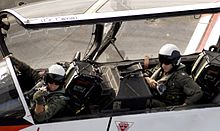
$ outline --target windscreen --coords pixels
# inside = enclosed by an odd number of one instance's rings
[[[188,45],[194,34],[200,20],[207,16],[204,14],[200,14],[198,15],[179,16],[173,17],[166,17],[154,19],[148,19],[132,21],[126,21],[122,22],[121,26],[115,37],[116,38],[110,38],[112,42],[107,48],[101,55],[97,61],[100,62],[109,62],[125,60],[143,59],[145,55],[147,55],[152,58],[157,58],[160,47],[165,44],[170,43],[177,45],[180,49],[182,54],[184,53]],[[52,64],[59,62],[69,62],[73,59],[74,55],[77,51],[81,52],[81,60],[86,55],[93,50],[95,46],[93,42],[94,41],[95,25],[85,25],[68,27],[58,28],[49,28],[33,30],[27,30],[20,26],[19,24],[13,23],[13,27],[10,28],[7,35],[6,42],[7,46],[9,50],[14,56],[30,65],[31,67],[36,68],[43,68],[48,67]],[[104,40],[108,32],[113,24],[109,23],[104,24],[103,39]]]
[[[34,3],[30,6],[26,6],[19,8],[18,7],[13,9],[15,11],[23,17],[26,18],[48,17],[57,16],[72,15],[88,13],[103,12],[122,11],[140,9],[160,8],[161,7],[182,6],[196,4],[212,3],[218,1],[218,0],[187,0],[171,0],[167,1],[157,0],[46,0],[35,3]]]
[[[158,53],[160,48],[165,44],[169,43],[177,45],[180,49],[182,54],[183,54],[190,41],[202,15],[191,15],[187,16],[172,17],[153,19],[148,19],[135,21],[131,21],[123,22],[116,36],[116,41],[109,46],[99,58],[98,62],[108,61],[109,62],[125,60],[143,59],[145,55],[150,56],[148,57],[154,58],[158,57]],[[105,27],[106,29],[111,25],[106,25]],[[105,35],[108,33],[105,31]]]
[[[84,51],[88,50],[92,50],[93,46],[89,46],[92,41],[94,37],[94,25],[87,25],[67,27],[57,28],[47,28],[43,29],[29,30],[25,29],[15,22],[14,22],[9,30],[8,30],[6,39],[6,44],[8,49],[13,55],[13,56],[29,65],[33,68],[46,68],[55,63],[60,62],[71,62],[76,52],[79,51],[81,54],[82,59],[87,52]]]
[[[91,6],[97,2],[97,0],[45,0],[43,1],[42,1],[34,3],[30,6],[28,6],[21,8],[18,7],[13,9],[17,12],[17,13],[26,18],[46,17],[58,16],[69,15],[82,14],[86,12]]]
[[[144,9],[155,8],[164,7],[179,6],[192,5],[196,4],[209,3],[216,2],[213,0],[193,0],[168,0],[170,1],[162,0],[164,1],[160,0],[108,0],[108,2],[99,9],[98,12],[102,12],[117,11],[133,10],[138,9]]]

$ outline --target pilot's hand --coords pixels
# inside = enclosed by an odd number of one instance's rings
[[[158,84],[154,79],[147,77],[145,77],[145,78],[147,82],[151,88],[156,88],[157,84]]]
[[[36,104],[41,105],[45,105],[46,103],[45,96],[47,96],[47,92],[43,90],[38,90],[33,96],[33,101],[37,102],[36,103]]]
[[[149,65],[149,56],[146,55],[144,58],[144,69],[147,69]]]

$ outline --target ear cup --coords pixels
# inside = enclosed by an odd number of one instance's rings
[[[49,78],[48,74],[47,72],[44,78],[45,83],[48,84],[48,76]]]

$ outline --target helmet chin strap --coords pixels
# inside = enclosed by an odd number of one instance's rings
[[[181,59],[182,58],[179,58],[176,64],[176,65],[180,65]]]

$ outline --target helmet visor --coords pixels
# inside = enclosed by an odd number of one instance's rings
[[[175,59],[172,59],[171,57],[163,55],[159,55],[159,61],[162,65],[163,64],[167,65],[175,63]]]
[[[62,85],[64,82],[64,76],[62,76],[54,74],[48,73],[46,76],[46,82],[51,83],[49,84],[55,83],[57,85]]]

